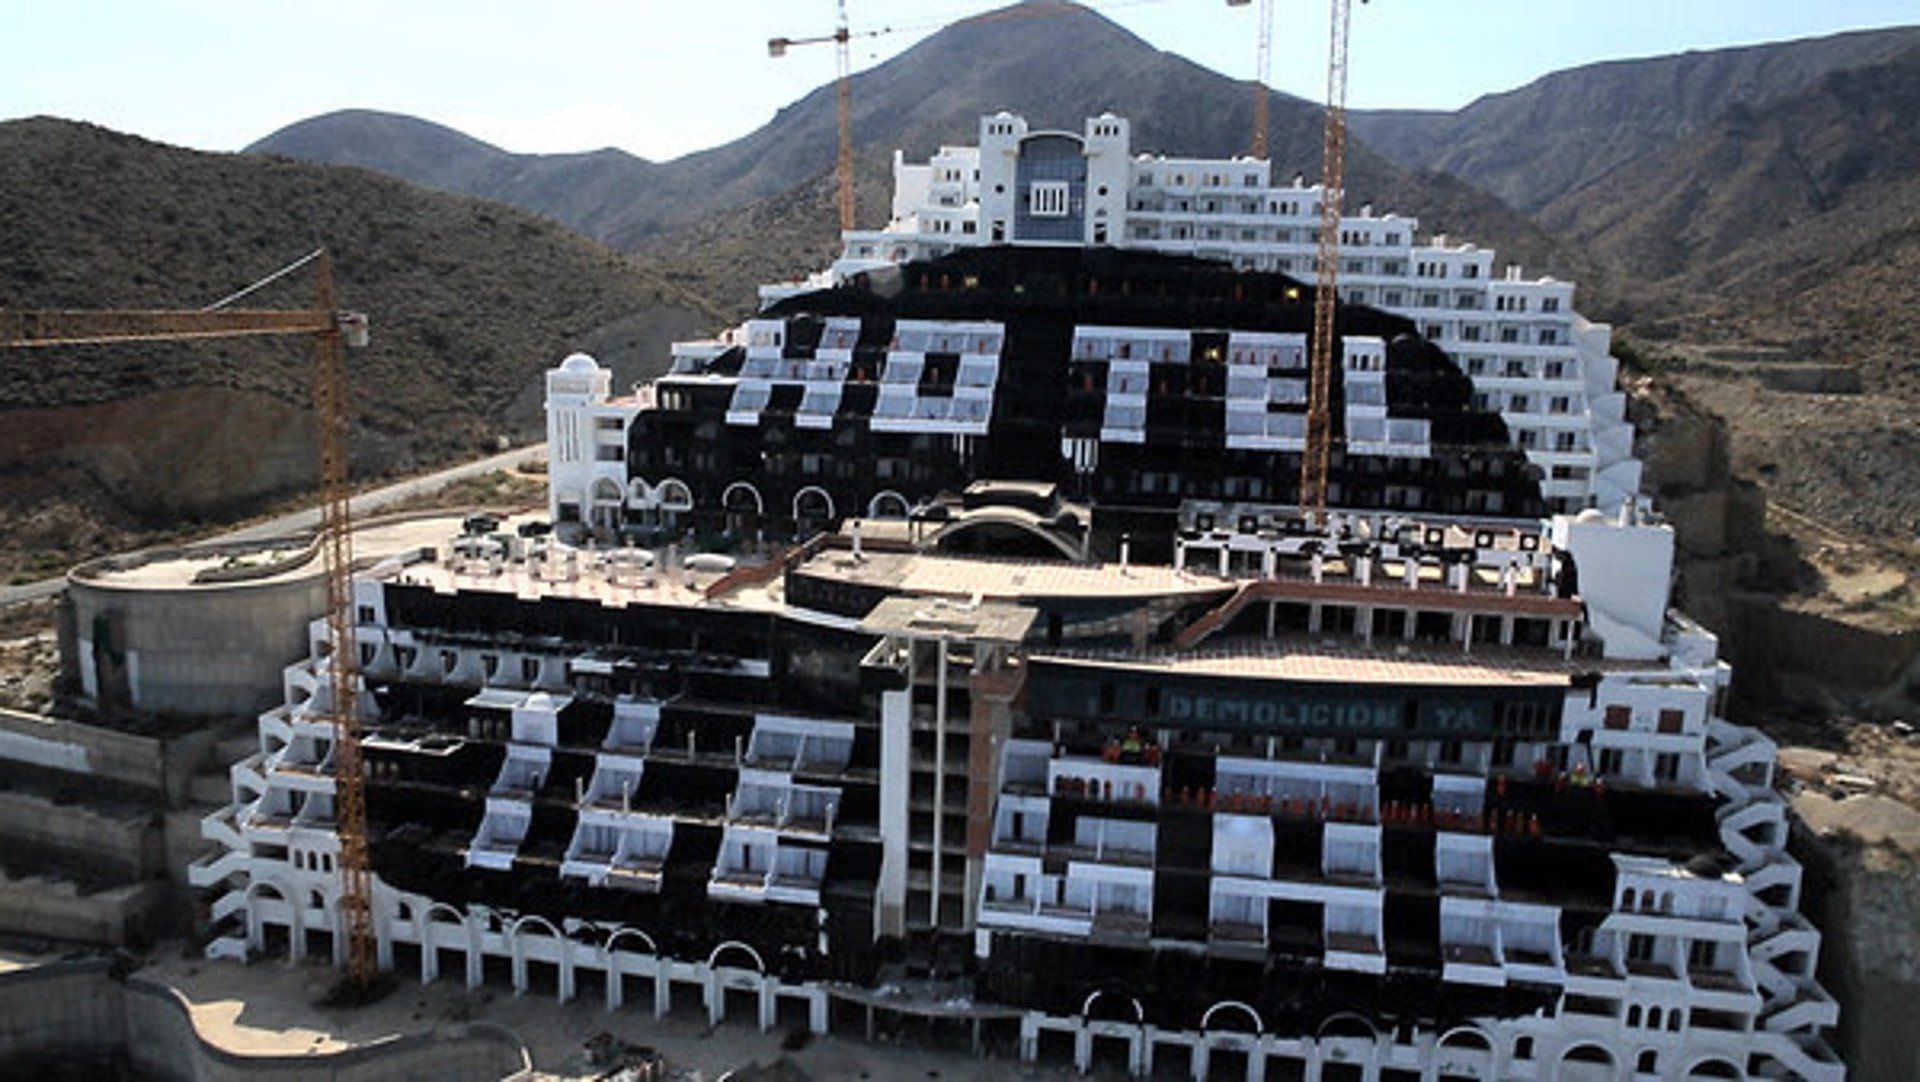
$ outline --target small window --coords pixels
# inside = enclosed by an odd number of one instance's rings
[[[1629,727],[1631,719],[1631,708],[1624,705],[1611,705],[1606,708],[1604,724],[1608,730],[1624,730]]]
[[[1658,731],[1662,733],[1678,733],[1682,731],[1684,720],[1684,712],[1677,709],[1663,709],[1659,711],[1658,722]]]

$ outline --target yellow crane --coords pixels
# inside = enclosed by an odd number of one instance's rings
[[[235,309],[216,306],[201,310],[28,310],[0,308],[0,349],[208,339],[272,335],[312,335],[315,352],[313,391],[318,442],[321,519],[319,536],[327,590],[329,705],[334,731],[337,830],[340,841],[341,906],[346,932],[348,988],[366,990],[377,975],[376,944],[371,915],[371,875],[367,836],[364,777],[361,760],[356,654],[351,632],[352,525],[349,504],[346,387],[343,346],[364,346],[368,337],[366,317],[337,308],[330,256],[323,248],[270,277],[269,281],[311,262],[316,266],[316,301],[311,309]],[[252,291],[264,280],[228,301]]]
[[[856,37],[875,37],[891,33],[891,27],[853,32],[849,27],[846,0],[838,0],[838,25],[832,34],[807,37],[772,37],[768,43],[769,55],[774,58],[784,57],[790,48],[832,42],[836,48],[836,89],[838,132],[837,175],[839,224],[842,231],[854,229],[855,189],[851,101],[851,40]]]
[[[1273,0],[1257,0],[1257,41],[1254,92],[1253,127],[1250,154],[1255,159],[1269,158],[1270,94],[1268,86],[1270,74]],[[1229,7],[1243,7],[1253,5],[1256,0],[1226,0]]]
[[[1344,188],[1348,39],[1351,20],[1350,0],[1330,0],[1330,33],[1323,149],[1322,183],[1308,405],[1300,487],[1301,511],[1311,524],[1322,525],[1326,521],[1329,458],[1332,439],[1331,390],[1337,346],[1336,327],[1339,246]]]

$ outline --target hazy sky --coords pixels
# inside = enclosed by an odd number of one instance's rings
[[[293,121],[337,108],[362,107],[415,114],[519,152],[581,150],[612,145],[658,160],[725,142],[766,122],[776,109],[833,77],[832,49],[822,45],[770,60],[765,39],[831,32],[834,0],[327,0],[0,0],[0,118],[45,114],[85,120],[167,142],[211,150],[234,150]],[[1455,108],[1484,93],[1511,89],[1547,72],[1584,63],[1920,22],[1920,0],[1379,0],[1354,7],[1350,102],[1357,107]],[[1097,0],[1093,5],[1153,44],[1235,77],[1251,77],[1254,64],[1254,6],[1229,9],[1224,0]],[[856,67],[875,65],[951,20],[1000,6],[978,0],[848,0],[854,29],[889,26],[896,32],[856,41]],[[1326,0],[1276,0],[1272,85],[1313,100],[1324,94]]]

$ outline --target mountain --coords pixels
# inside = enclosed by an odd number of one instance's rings
[[[1595,64],[1550,74],[1513,91],[1486,96],[1455,112],[1389,110],[1351,112],[1350,125],[1355,135],[1392,160],[1411,168],[1440,170],[1472,183],[1524,211],[1535,211],[1623,165],[1706,126],[1737,105],[1758,108],[1805,91],[1832,72],[1884,63],[1920,44],[1920,26],[1762,45]]]
[[[334,255],[341,304],[370,314],[373,344],[348,357],[356,475],[403,470],[539,431],[540,374],[570,349],[595,344],[627,380],[658,370],[670,340],[713,329],[711,311],[643,266],[548,221],[504,206],[435,193],[369,171],[183,150],[81,124],[37,117],[0,126],[0,307],[200,307],[258,279],[323,242]],[[142,539],[153,529],[250,513],[266,500],[306,489],[313,474],[309,346],[296,338],[47,350],[5,355],[0,366],[0,553],[23,557],[13,570]],[[295,274],[248,299],[264,307],[310,305],[310,276]]]
[[[293,125],[254,144],[250,151],[338,163],[367,164],[424,185],[500,199],[555,218],[616,247],[714,262],[686,239],[753,248],[735,213],[750,207],[756,219],[814,231],[794,246],[808,261],[772,269],[776,278],[817,269],[819,252],[833,250],[832,216],[810,217],[818,182],[834,168],[837,126],[834,88],[829,84],[780,110],[769,123],[736,141],[664,163],[648,163],[607,150],[590,155],[512,155],[420,121],[363,113],[334,114]],[[1248,86],[1152,46],[1104,17],[1076,4],[1037,0],[955,23],[853,79],[854,126],[863,196],[861,222],[885,220],[893,149],[922,159],[944,143],[974,143],[980,117],[1006,108],[1024,113],[1035,126],[1079,130],[1086,118],[1108,110],[1132,119],[1136,150],[1205,156],[1244,154],[1251,134],[1252,104]],[[1570,275],[1580,266],[1578,256],[1479,191],[1446,175],[1411,172],[1356,144],[1347,167],[1351,198],[1422,215],[1423,225],[1501,246],[1503,254],[1537,264],[1553,261]],[[1272,100],[1270,139],[1277,172],[1318,174],[1322,121],[1318,106],[1277,93]],[[456,145],[453,163],[440,166],[431,147]],[[715,281],[693,269],[690,280]]]

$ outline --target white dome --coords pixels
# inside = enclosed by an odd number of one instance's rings
[[[1583,510],[1575,516],[1575,521],[1583,523],[1605,522],[1608,520],[1605,513],[1596,508],[1591,507]]]
[[[576,352],[566,357],[559,368],[564,372],[582,374],[590,374],[599,371],[599,367],[595,359],[586,353]]]

